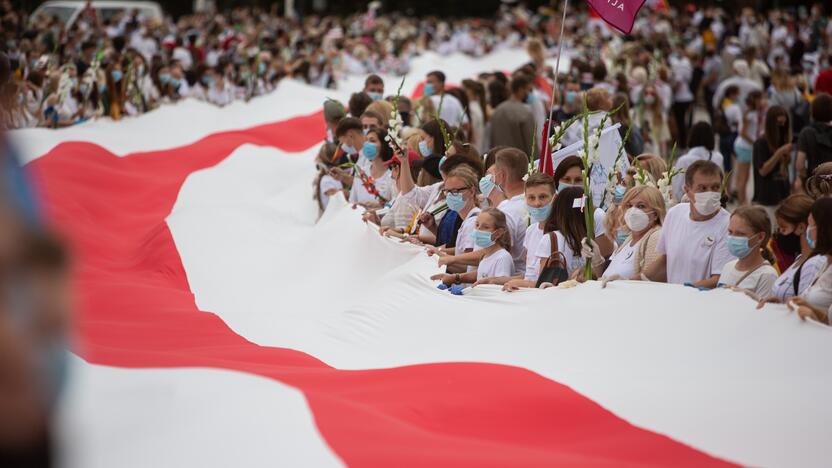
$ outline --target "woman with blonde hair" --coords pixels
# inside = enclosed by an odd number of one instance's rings
[[[617,214],[619,225],[629,234],[613,253],[605,267],[605,260],[594,242],[591,247],[585,238],[582,244],[582,257],[592,259],[593,273],[608,280],[619,279],[641,279],[642,272],[654,261],[662,256],[655,250],[661,235],[661,228],[666,212],[665,202],[660,191],[656,187],[640,185],[629,189],[625,194]]]
[[[634,163],[628,170],[628,175],[634,179],[635,179],[639,167],[645,172],[648,177],[648,181],[655,184],[667,173],[667,163],[660,156],[650,153],[643,153],[634,158]]]
[[[377,100],[368,105],[365,112],[369,111],[378,114],[382,118],[381,123],[382,127],[386,130],[389,124],[389,120],[393,111],[393,107],[392,104],[384,100]]]

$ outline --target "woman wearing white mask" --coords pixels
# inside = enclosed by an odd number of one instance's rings
[[[771,231],[771,222],[765,210],[758,206],[737,208],[731,216],[728,228],[727,245],[730,253],[737,258],[724,266],[718,282],[718,286],[735,288],[747,293],[757,300],[770,296],[772,287],[777,278],[777,272],[770,264],[774,261],[773,256],[767,247]]]
[[[620,206],[620,223],[627,235],[613,253],[607,265],[595,242],[591,248],[585,238],[582,244],[582,257],[592,258],[593,272],[597,277],[602,277],[608,280],[639,278],[641,274],[651,263],[659,258],[656,247],[661,236],[663,222],[665,215],[665,204],[661,192],[653,186],[637,186],[626,191]]]
[[[367,207],[381,207],[386,203],[392,201],[395,196],[395,184],[390,171],[384,163],[393,157],[391,148],[385,142],[386,130],[378,128],[373,128],[368,133],[360,152],[363,157],[370,161],[370,170],[364,173],[364,177],[355,177],[350,193],[349,202]]]

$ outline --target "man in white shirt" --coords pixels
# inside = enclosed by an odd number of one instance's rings
[[[661,257],[654,262],[643,275],[642,279],[689,285],[700,288],[715,288],[724,265],[733,259],[726,245],[726,240],[730,215],[720,204],[723,175],[721,168],[711,161],[699,160],[690,165],[685,175],[685,191],[691,202],[679,204],[669,210],[665,218],[657,250]]]
[[[453,127],[457,127],[458,125],[468,123],[468,120],[463,107],[459,100],[451,94],[445,93],[445,76],[443,72],[439,71],[432,71],[426,75],[426,82],[423,91],[426,96],[429,96],[434,106],[438,111],[440,118]]]
[[[525,201],[525,183],[523,179],[528,171],[528,158],[525,152],[515,148],[505,148],[496,153],[493,171],[494,181],[506,198],[496,207],[505,214],[512,241],[511,252],[514,262],[516,272],[524,272],[526,263],[524,241],[526,230],[528,226],[528,213]]]

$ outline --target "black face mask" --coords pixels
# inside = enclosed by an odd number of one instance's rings
[[[401,118],[404,123],[404,125],[409,125],[410,123],[410,112],[406,112],[402,111],[400,113]]]
[[[794,233],[785,235],[778,233],[775,237],[776,243],[780,250],[788,254],[795,255],[801,252],[801,243],[800,236]]]

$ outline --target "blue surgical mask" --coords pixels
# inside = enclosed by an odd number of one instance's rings
[[[616,232],[616,242],[619,246],[623,245],[626,240],[629,236],[629,232],[625,230],[619,228]]]
[[[265,72],[267,67],[266,63],[262,62],[261,61],[258,65],[257,72],[258,70],[258,75],[263,75]]]
[[[432,96],[434,93],[433,85],[429,83],[424,84],[423,93],[426,96]]]
[[[162,84],[166,84],[170,82],[171,80],[171,75],[167,73],[163,73],[159,75],[159,79]]]
[[[545,221],[549,216],[551,212],[552,206],[551,202],[541,207],[532,207],[527,205],[527,209],[529,214],[534,222],[539,223]]]
[[[118,70],[112,70],[111,74],[113,81],[118,82],[122,79],[123,75],[122,71]]]
[[[529,92],[526,97],[525,102],[528,104],[533,104],[535,100],[535,96],[533,92]]]
[[[181,80],[176,78],[171,78],[170,82],[174,89],[178,89],[181,83]]]
[[[474,230],[472,237],[476,246],[482,248],[486,248],[490,247],[496,243],[492,238],[493,233],[488,231]]]
[[[378,101],[382,99],[383,99],[383,94],[378,92],[367,92],[368,96],[374,101]]]
[[[214,81],[213,77],[207,75],[202,77],[202,81],[205,86],[210,86],[212,85]]]
[[[578,94],[576,91],[568,91],[565,96],[565,102],[569,104],[573,103],[577,100]]]
[[[355,154],[359,151],[354,147],[349,145],[343,144],[342,143],[341,147],[344,152],[348,154]]]
[[[480,179],[479,184],[480,191],[486,199],[490,194],[496,186],[495,181],[494,183],[493,175],[489,174]]]
[[[812,240],[809,233],[812,228],[807,228],[806,233],[805,231],[805,236],[807,243],[808,247],[811,249],[815,249],[816,243],[814,240]]]
[[[423,157],[427,157],[431,155],[432,151],[425,140],[421,140],[418,145],[420,153]]]
[[[617,204],[621,203],[626,192],[626,187],[625,187],[621,185],[617,185],[614,190],[613,195],[613,203]]]
[[[89,85],[85,83],[81,83],[79,86],[79,90],[82,95],[86,95],[89,90]]]
[[[438,166],[441,169],[447,159],[447,156],[442,156],[440,159]]]
[[[564,182],[560,182],[558,186],[558,192],[561,192],[566,189],[572,187],[576,187],[583,188],[583,186],[582,185],[578,185],[568,184]]]
[[[448,193],[445,200],[447,205],[450,210],[458,213],[464,208],[466,203],[462,194],[460,193]]]
[[[728,235],[726,242],[730,254],[738,258],[744,258],[750,254],[752,250],[751,246],[749,244],[749,239],[745,237],[734,236]]]
[[[378,153],[378,147],[374,144],[366,140],[362,148],[361,153],[367,160],[372,161],[377,157]]]

